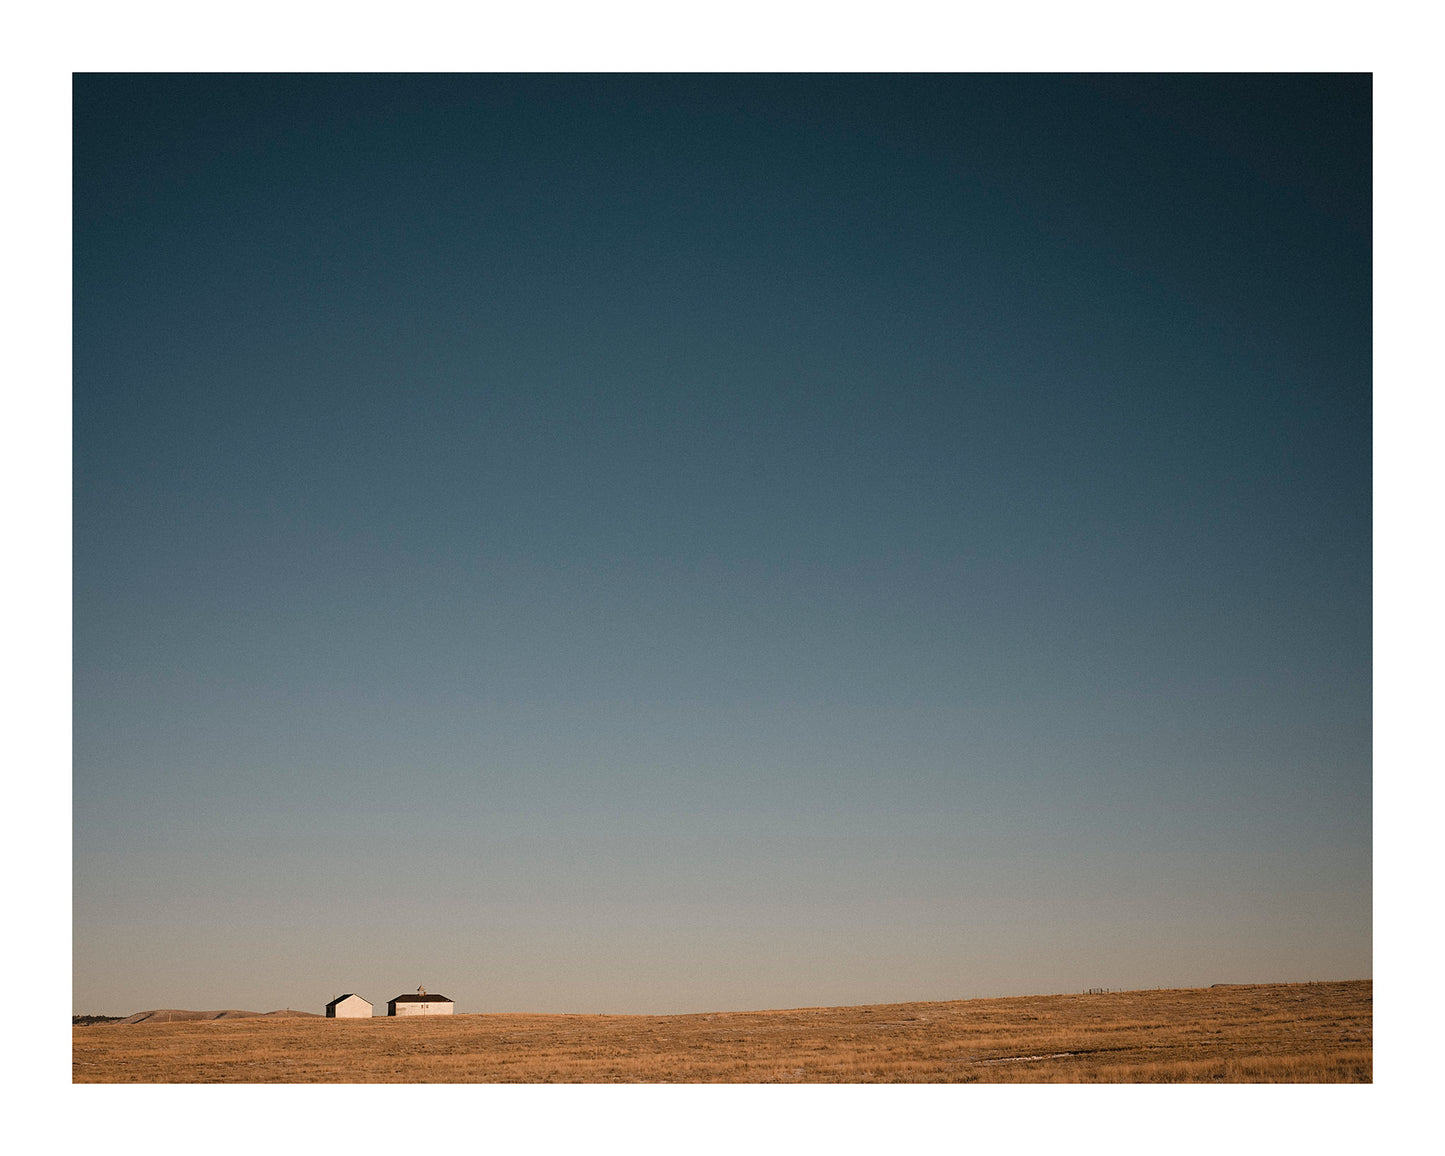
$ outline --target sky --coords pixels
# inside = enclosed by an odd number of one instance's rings
[[[73,1000],[76,1013],[122,1014],[154,1007],[315,1010],[349,990],[377,1003],[424,985],[471,1011],[662,1013],[1371,976],[1371,79],[1364,75],[80,75],[73,85]]]

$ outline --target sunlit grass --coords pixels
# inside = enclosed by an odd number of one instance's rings
[[[173,1023],[109,1024],[72,1028],[75,1082],[649,1082],[1138,1082],[1368,1082],[1372,1080],[1372,983],[1357,982],[1250,986],[679,1016],[605,1016],[498,1014],[352,1020],[251,1018]]]

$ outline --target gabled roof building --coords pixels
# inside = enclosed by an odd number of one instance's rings
[[[339,996],[326,1005],[325,1015],[329,1018],[370,1018],[373,1014],[373,1005],[362,997],[352,992]]]

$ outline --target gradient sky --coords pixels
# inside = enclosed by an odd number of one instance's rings
[[[316,1009],[346,990],[382,1003],[421,984],[472,1011],[678,1012],[1371,975],[1371,86],[1369,76],[80,76],[74,90],[74,1011],[121,1014],[152,1007]]]

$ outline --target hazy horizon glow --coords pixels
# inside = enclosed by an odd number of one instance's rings
[[[80,76],[74,90],[74,1011],[119,1015],[154,1007],[316,1010],[348,990],[377,1004],[424,984],[469,1011],[685,1012],[1371,975],[1371,100],[1369,76]]]

